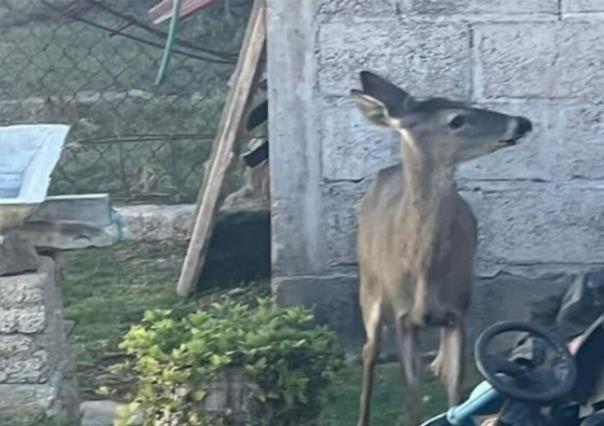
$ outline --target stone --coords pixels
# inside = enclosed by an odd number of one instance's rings
[[[561,130],[560,143],[561,147],[555,160],[554,166],[558,175],[566,179],[582,179],[593,181],[604,179],[604,141],[604,113],[599,105],[581,104],[563,109],[560,114],[559,121]]]
[[[115,243],[114,226],[98,226],[91,223],[66,221],[30,221],[24,224],[20,231],[22,236],[34,246],[39,249],[48,250],[72,250],[89,248],[94,247],[108,247]]]
[[[573,279],[574,275],[561,273],[551,273],[545,268],[541,268],[540,272],[526,274],[521,271],[504,271],[492,278],[476,278],[472,305],[468,314],[468,352],[472,351],[474,341],[480,332],[496,322],[504,320],[539,321],[546,314],[544,306],[555,307]],[[358,275],[335,275],[328,277],[313,277],[279,278],[273,280],[273,290],[277,303],[285,306],[292,305],[302,305],[314,309],[317,320],[334,328],[340,335],[347,351],[350,356],[360,355],[364,337],[361,313],[358,298]],[[391,328],[384,331],[382,351],[385,359],[392,360],[395,356],[394,336]],[[438,348],[438,335],[432,330],[422,331],[422,349],[429,351]]]
[[[354,275],[315,276],[301,277],[274,277],[272,281],[272,292],[277,303],[283,306],[301,305],[313,309],[315,317],[318,322],[329,325],[341,336],[348,351],[357,352],[364,341],[364,333],[358,299],[358,277]]]
[[[24,406],[37,405],[44,409],[48,409],[54,402],[56,395],[56,389],[52,380],[42,384],[28,384],[16,385],[0,384],[0,395],[2,395],[2,399],[0,399],[0,413],[12,407],[15,407],[22,403]]]
[[[84,223],[101,227],[111,225],[111,206],[108,194],[78,194],[74,195],[48,196],[45,200],[32,215],[28,220],[31,222],[63,222],[61,221]]]
[[[56,419],[56,424],[65,425],[79,425],[79,413],[73,413],[68,405],[61,401],[61,389],[59,377],[55,374],[50,379],[43,383],[27,384],[0,384],[0,425],[15,426],[29,426],[46,424],[49,420]]]
[[[477,279],[475,284],[473,300],[469,314],[468,327],[469,341],[473,342],[484,329],[498,321],[511,320],[537,322],[549,314],[545,308],[555,308],[566,290],[572,282],[573,276],[564,274],[552,274],[545,269],[539,277],[529,277],[516,273],[511,273],[504,271],[492,278]]]
[[[25,221],[36,210],[36,206],[32,204],[2,204],[7,200],[0,198],[0,232],[5,232],[15,228],[22,226]],[[6,179],[6,175],[2,178]]]
[[[272,275],[291,275],[304,274],[309,271],[318,272],[321,268],[322,263],[325,259],[321,255],[322,237],[320,233],[322,218],[313,216],[311,221],[306,214],[312,214],[311,209],[321,209],[320,197],[316,193],[307,207],[294,209],[293,206],[301,206],[305,204],[296,195],[288,199],[277,199],[274,195],[271,199],[271,241]]]
[[[446,96],[464,100],[469,98],[471,87],[471,60],[470,35],[468,27],[462,24],[453,24],[418,22],[402,22],[397,19],[388,19],[368,22],[336,22],[323,24],[319,31],[318,69],[316,78],[321,92],[326,95],[348,96],[350,89],[359,87],[358,72],[364,69],[368,69],[394,81],[417,97],[434,96]]]
[[[586,100],[601,100],[604,95],[604,68],[601,61],[604,56],[604,46],[599,42],[604,32],[599,22],[575,21],[561,21],[554,23],[535,23],[493,24],[477,25],[475,32],[475,44],[478,56],[477,83],[476,91],[479,99],[536,97],[534,98],[567,98],[580,97]]]
[[[43,424],[50,419],[55,419],[61,424],[79,424],[77,385],[75,367],[67,341],[65,322],[62,317],[62,305],[58,280],[60,276],[56,265],[49,257],[41,257],[41,263],[36,273],[5,277],[0,278],[0,424],[20,425]],[[40,420],[32,423],[24,421],[31,415]]]
[[[81,426],[114,426],[114,421],[118,419],[118,411],[125,405],[114,401],[106,400],[100,400],[96,401],[85,401],[81,403],[80,408],[82,415]],[[142,424],[142,412],[139,410],[135,417],[134,425],[138,425]]]
[[[516,183],[507,186],[490,188],[485,184],[475,191],[465,193],[478,219],[479,227],[479,246],[477,256],[479,273],[484,273],[493,265],[577,264],[584,265],[601,263],[601,248],[604,244],[604,212],[601,207],[604,203],[604,189],[542,184],[524,184]]]
[[[42,332],[46,325],[46,311],[43,305],[21,308],[0,308],[0,334],[18,333],[29,334]]]
[[[0,308],[16,307],[29,306],[43,303],[43,288],[46,283],[47,278],[47,274],[43,273],[26,274],[0,277]]]
[[[604,0],[562,0],[562,11],[565,13],[580,13],[589,14],[595,12],[604,12]]]
[[[10,407],[4,410],[0,411],[0,425],[5,426],[18,426],[45,425],[48,420],[43,410],[36,406],[31,407],[25,407],[16,408]]]
[[[369,17],[387,15],[395,15],[397,10],[396,3],[397,0],[319,0],[318,3],[317,8],[319,16],[324,15],[330,17],[334,15],[339,16],[343,14],[349,14],[358,16]]]
[[[343,183],[335,183],[325,186],[323,190],[325,202],[323,221],[323,232],[325,248],[324,267],[328,269],[344,265],[353,265],[357,262],[356,253],[356,232],[361,198],[366,191],[367,184]]]
[[[72,334],[74,330],[76,323],[74,320],[64,320],[63,323],[64,327],[63,328],[65,336],[69,337],[67,338],[71,337]]]
[[[558,0],[484,0],[480,1],[472,0],[410,0],[399,2],[402,12],[433,15],[434,14],[447,15],[459,15],[492,14],[495,18],[510,19],[529,14],[548,14],[555,15],[559,12]],[[511,18],[510,15],[516,15]]]
[[[208,393],[203,401],[204,411],[209,417],[228,415],[228,423],[234,426],[246,426],[250,424],[254,411],[261,407],[261,404],[256,404],[247,385],[245,371],[241,369],[232,369],[221,373],[214,378],[208,387]]]
[[[40,265],[40,259],[34,247],[20,236],[18,230],[12,230],[0,236],[0,276],[17,274],[37,270]]]
[[[325,108],[319,119],[322,148],[323,177],[328,180],[359,180],[373,175],[382,168],[400,161],[400,154],[399,139],[396,132],[378,128],[372,125],[363,117],[358,109],[352,105]]]
[[[33,352],[20,351],[11,353],[6,357],[0,358],[0,383],[9,384],[42,383],[46,381],[48,376],[47,360],[48,354],[45,350],[38,350]]]
[[[320,245],[321,203],[319,186],[321,181],[321,147],[315,124],[320,113],[316,104],[316,27],[315,2],[305,2],[269,1],[267,5],[267,72],[269,83],[269,117],[271,188],[271,246],[272,268],[274,274],[300,272],[307,275],[317,272],[321,262]]]
[[[169,239],[186,239],[187,232],[192,223],[195,205],[182,205],[170,206],[144,205],[117,207],[116,211],[120,225],[122,234],[121,238],[136,241],[161,241]]]
[[[33,342],[32,338],[28,336],[18,335],[13,334],[11,335],[0,335],[0,356],[3,358],[7,357],[11,355],[22,353],[26,353],[30,352],[32,348]]]

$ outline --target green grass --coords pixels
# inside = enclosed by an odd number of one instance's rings
[[[191,309],[199,305],[214,301],[219,294],[224,293],[243,302],[251,301],[251,297],[268,293],[268,283],[256,283],[241,289],[238,283],[231,283],[220,288],[213,287],[201,292],[199,300],[185,302],[174,293],[186,247],[182,242],[151,244],[117,244],[110,248],[95,249],[66,253],[63,286],[63,295],[66,319],[75,321],[72,342],[78,366],[78,380],[83,399],[93,399],[102,398],[95,393],[101,386],[116,385],[124,390],[116,394],[118,398],[124,396],[132,384],[130,379],[113,374],[109,370],[110,366],[124,359],[124,355],[118,346],[123,336],[133,324],[140,322],[146,309]]]
[[[72,337],[75,353],[78,363],[78,379],[84,398],[93,398],[95,389],[118,380],[107,371],[107,367],[120,359],[121,355],[118,345],[123,335],[131,325],[140,321],[145,310],[155,308],[167,308],[182,304],[174,293],[180,261],[185,248],[181,245],[143,245],[121,244],[109,249],[93,249],[80,252],[69,253],[65,260],[63,291],[66,318],[76,322]]]
[[[390,425],[397,426],[403,424],[404,389],[402,372],[398,363],[377,365],[371,414],[372,424],[377,425]],[[348,369],[335,383],[324,417],[326,426],[348,426],[356,424],[358,413],[358,404],[361,385],[362,370],[360,365],[351,365]],[[422,388],[424,399],[422,414],[425,420],[446,410],[446,396],[444,388],[432,375],[426,372]],[[473,368],[469,368],[465,390],[466,395],[479,380],[478,372]]]
[[[268,293],[269,288],[266,282],[240,287],[235,283],[222,288],[207,289],[198,301],[183,303],[175,294],[175,288],[185,248],[183,243],[166,243],[162,244],[119,244],[107,249],[94,249],[66,254],[63,287],[66,318],[76,321],[72,339],[78,364],[78,378],[83,399],[103,398],[94,393],[101,386],[116,385],[124,390],[115,395],[120,400],[133,385],[130,379],[112,374],[107,367],[124,359],[118,344],[131,325],[139,322],[145,310],[155,308],[176,308],[189,309],[200,304],[210,303],[220,294],[226,293],[231,297],[245,302],[256,295]],[[372,425],[402,425],[403,396],[402,374],[397,363],[378,365],[372,409]],[[352,363],[337,380],[332,389],[324,415],[324,426],[349,426],[357,423],[359,393],[361,388],[361,365]],[[426,373],[422,390],[425,395],[423,413],[426,417],[442,412],[446,405],[443,387],[430,375]],[[466,393],[478,380],[478,375],[472,367],[468,375]]]

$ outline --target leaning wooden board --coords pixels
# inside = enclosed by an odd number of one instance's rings
[[[203,266],[209,245],[218,208],[218,202],[227,171],[234,155],[234,145],[239,132],[248,100],[258,73],[259,64],[265,47],[266,35],[266,0],[255,0],[235,71],[233,77],[234,84],[229,92],[222,114],[214,144],[213,153],[207,174],[200,192],[197,211],[189,245],[182,268],[176,292],[181,296],[189,296],[193,291]]]

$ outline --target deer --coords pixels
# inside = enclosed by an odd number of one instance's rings
[[[406,385],[405,416],[408,426],[417,426],[421,413],[419,332],[428,328],[440,329],[439,349],[430,367],[446,389],[448,407],[460,403],[463,382],[466,334],[466,318],[472,296],[475,254],[477,246],[477,221],[469,205],[456,190],[455,171],[461,163],[484,156],[515,144],[532,130],[532,123],[528,118],[500,113],[441,97],[419,100],[387,79],[369,71],[360,71],[361,90],[351,89],[350,96],[365,118],[375,126],[396,131],[400,137],[401,162],[379,171],[361,201],[358,215],[357,248],[359,275],[359,299],[366,338],[362,351],[363,373],[358,426],[369,425],[374,369],[379,349],[382,329],[386,321],[394,325],[398,352]]]

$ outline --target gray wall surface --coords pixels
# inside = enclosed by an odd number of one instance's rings
[[[358,87],[358,72],[365,68],[389,77],[419,97],[444,96],[531,118],[536,126],[532,136],[519,145],[464,165],[459,171],[459,187],[478,217],[480,239],[476,270],[477,278],[472,326],[477,329],[499,318],[529,318],[579,274],[604,263],[604,17],[604,0],[269,0],[269,58],[273,252],[273,287],[281,303],[317,304],[318,315],[351,336],[358,332],[355,232],[358,201],[377,170],[400,160],[396,136],[368,126],[347,97],[350,88]]]
[[[79,406],[75,365],[68,341],[68,329],[72,327],[63,318],[60,286],[61,268],[51,258],[43,258],[41,266],[37,271],[26,274],[0,277],[0,425],[8,425],[15,426],[48,424],[47,420],[54,419],[59,424],[79,424]]]

